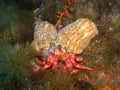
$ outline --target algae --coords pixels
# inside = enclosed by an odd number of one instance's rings
[[[30,77],[29,73],[33,70],[30,69],[30,65],[29,60],[26,56],[25,53],[26,50],[25,47],[21,46],[22,45],[17,44],[13,46],[12,46],[8,43],[1,40],[0,41],[0,67],[1,68],[0,75],[0,89],[7,90],[14,90],[18,89],[17,90],[21,89],[25,86],[26,87],[25,83],[22,82],[26,80],[24,79]],[[22,85],[23,87],[20,86]]]
[[[34,20],[32,16],[32,12],[30,12],[23,10],[19,9],[16,5],[13,4],[13,5],[6,6],[6,5],[1,6],[2,9],[0,11],[1,11],[0,18],[1,22],[0,24],[1,28],[0,32],[1,30],[1,38],[5,40],[5,41],[9,41],[13,43],[17,42],[22,43],[24,43],[28,41],[32,41],[33,27],[33,20]]]

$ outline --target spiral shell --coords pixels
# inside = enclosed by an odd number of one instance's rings
[[[36,20],[36,25],[35,26],[33,38],[34,38],[33,42],[31,44],[34,49],[35,50],[40,53],[40,51],[43,51],[44,53],[45,48],[47,50],[49,48],[51,40],[55,39],[57,36],[57,32],[55,27],[53,27],[55,26],[51,24],[46,21],[42,21],[38,20],[37,22]]]
[[[79,54],[82,53],[82,52],[88,45],[90,41],[94,36],[98,34],[98,32],[96,26],[93,22],[88,19],[84,18],[80,18],[82,19],[79,19],[72,23],[68,25],[59,31],[58,34],[57,39],[61,45],[65,47],[66,50],[75,54]]]

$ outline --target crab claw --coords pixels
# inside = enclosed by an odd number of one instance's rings
[[[44,71],[51,66],[54,61],[54,55],[55,54],[51,53],[50,54],[45,61],[45,65],[40,69],[43,71]]]
[[[52,66],[53,70],[56,71],[57,70],[57,66],[58,58],[59,57],[55,56],[55,54],[51,52],[47,59],[46,58],[45,65],[40,69],[43,71],[44,71],[48,68]]]

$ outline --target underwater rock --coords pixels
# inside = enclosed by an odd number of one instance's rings
[[[72,23],[68,25],[62,29],[58,32],[58,36],[57,39],[61,45],[65,47],[66,50],[75,54],[79,54],[82,53],[82,52],[88,45],[90,41],[94,36],[98,34],[98,31],[95,24],[91,21],[89,19],[83,18],[81,18]]]
[[[53,27],[55,26],[51,24],[46,21],[37,20],[35,23],[34,35],[33,36],[34,40],[33,41],[31,44],[32,46],[35,50],[35,51],[39,52],[40,56],[41,55],[46,53],[47,55],[48,48],[49,50],[51,40],[55,39],[57,36],[57,32],[55,27]]]

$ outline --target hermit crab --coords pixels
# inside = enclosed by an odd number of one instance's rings
[[[34,39],[31,45],[38,53],[38,54],[35,59],[36,64],[41,67],[40,68],[36,70],[39,70],[44,71],[48,69],[48,68],[52,68],[55,71],[57,71],[59,62],[63,63],[62,64],[61,67],[62,67],[64,71],[69,71],[69,72],[73,70],[73,68],[80,69],[91,70],[95,70],[86,66],[79,64],[79,62],[83,61],[83,59],[82,57],[78,57],[77,54],[81,54],[83,50],[87,47],[91,39],[98,34],[98,31],[95,24],[90,20],[85,18],[81,18],[79,19],[63,28],[57,32],[55,26],[51,24],[46,21],[37,21],[35,28],[34,35]]]

